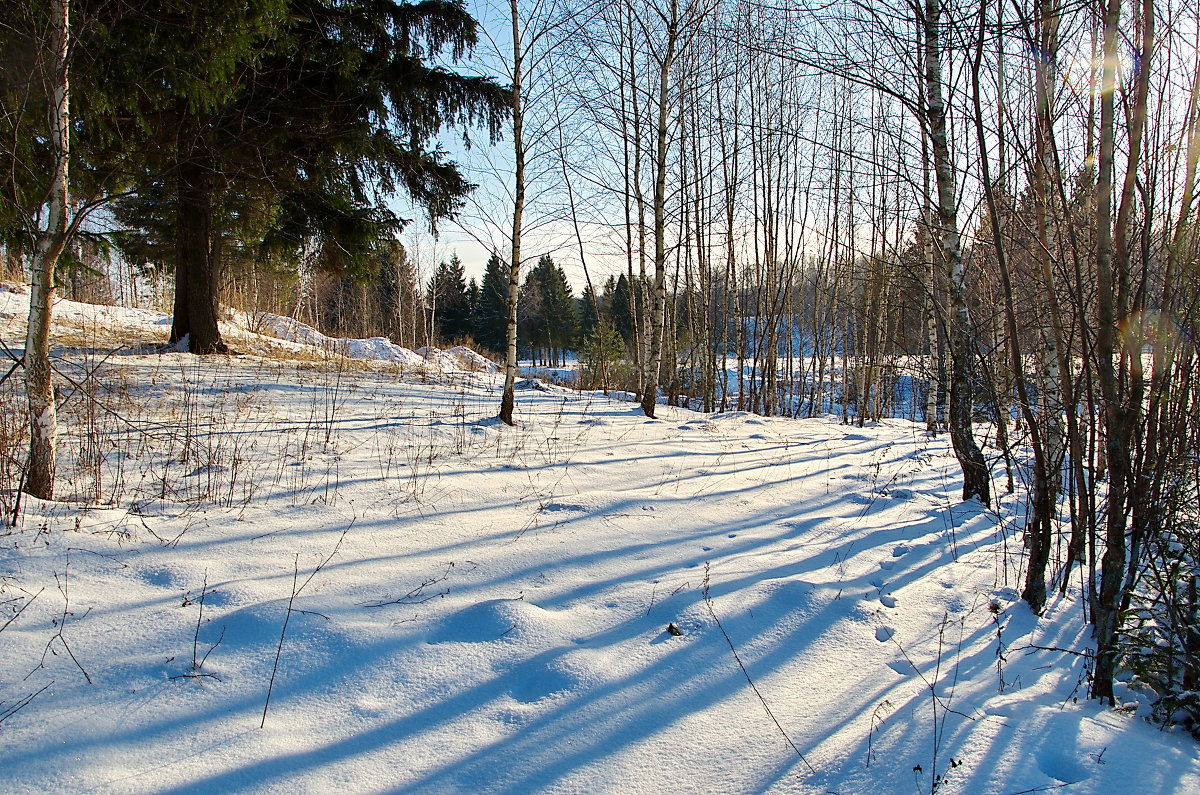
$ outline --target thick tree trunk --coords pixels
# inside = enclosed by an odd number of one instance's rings
[[[53,0],[52,67],[51,99],[48,117],[54,164],[51,187],[47,201],[48,221],[46,230],[39,233],[31,266],[32,277],[25,357],[25,370],[30,439],[30,452],[25,481],[25,492],[42,499],[53,499],[56,462],[57,420],[49,354],[49,340],[54,292],[54,272],[57,261],[65,246],[69,227],[67,214],[70,141],[69,39],[70,21],[69,0]]]
[[[945,106],[943,96],[940,30],[941,0],[925,0],[924,37],[926,112],[938,201],[937,206],[944,263],[948,273],[950,309],[948,321],[948,334],[951,357],[951,371],[949,413],[949,429],[954,450],[963,472],[963,499],[977,499],[985,505],[990,504],[990,475],[982,453],[973,436],[974,338],[966,299],[965,274],[956,211],[956,187],[947,138]]]
[[[219,280],[219,263],[213,255],[211,243],[212,209],[212,155],[199,132],[192,125],[184,124],[178,140],[176,247],[176,276],[174,310],[170,341],[177,344],[186,339],[188,351],[197,354],[228,353],[220,335],[217,304]]]

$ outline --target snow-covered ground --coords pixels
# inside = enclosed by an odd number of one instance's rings
[[[663,409],[649,421],[632,404],[544,385],[518,393],[518,428],[497,424],[499,375],[378,357],[360,363],[294,336],[286,343],[227,328],[242,356],[203,358],[150,351],[166,337],[161,314],[60,304],[62,364],[86,389],[64,388],[60,503],[23,500],[16,525],[0,534],[0,788],[4,792],[679,792],[916,793],[1113,792],[1198,792],[1200,767],[1195,740],[1148,725],[1134,709],[1108,710],[1086,699],[1087,636],[1073,592],[1037,618],[1016,599],[1023,557],[1016,506],[1006,496],[995,511],[958,500],[958,472],[947,443],[902,420],[849,429],[830,418],[798,421]],[[22,295],[0,292],[0,334],[10,346],[20,336]]]

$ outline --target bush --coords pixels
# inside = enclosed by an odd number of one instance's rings
[[[636,376],[632,364],[626,360],[623,339],[611,322],[603,322],[588,336],[579,352],[581,366],[580,389],[621,389],[629,391],[636,391]]]

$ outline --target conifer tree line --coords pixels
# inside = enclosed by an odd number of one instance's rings
[[[433,332],[432,337],[443,344],[463,341],[503,359],[497,352],[505,348],[507,329],[507,288],[510,276],[508,264],[496,253],[487,262],[482,281],[466,280],[464,265],[455,254],[439,264],[429,282],[426,302]],[[565,272],[545,253],[524,277],[518,310],[518,327],[523,355],[537,364],[555,366],[566,364],[566,353],[575,349],[580,338],[580,307]]]
[[[1159,717],[1200,725],[1200,378],[1200,255],[1195,198],[1200,146],[1200,7],[1180,0],[908,0],[746,3],[729,0],[509,1],[493,38],[501,80],[462,76],[436,59],[463,54],[475,40],[474,23],[459,4],[438,0],[408,5],[382,0],[256,0],[205,4],[98,0],[19,1],[0,17],[0,48],[12,54],[2,76],[0,232],[7,268],[30,275],[33,305],[44,304],[60,253],[68,273],[108,246],[148,271],[167,270],[175,289],[176,338],[199,350],[220,350],[216,294],[289,303],[347,333],[380,333],[411,344],[471,338],[507,360],[502,418],[511,423],[517,346],[551,365],[577,349],[588,384],[632,391],[651,418],[664,400],[706,411],[738,410],[797,417],[833,414],[849,425],[902,416],[948,437],[962,470],[962,497],[988,506],[998,491],[1023,495],[1026,560],[1017,585],[1035,613],[1075,587],[1096,640],[1090,693],[1111,703],[1118,671],[1133,672],[1159,695]],[[494,255],[476,286],[453,258],[422,270],[395,237],[403,223],[382,197],[404,191],[437,219],[461,210],[471,182],[431,142],[445,126],[503,134],[491,160],[512,187],[491,213]],[[53,409],[49,372],[27,367],[31,418]],[[107,212],[115,234],[93,236],[79,218]],[[578,266],[587,283],[576,301],[561,266]],[[29,353],[44,348],[44,326],[30,322]]]

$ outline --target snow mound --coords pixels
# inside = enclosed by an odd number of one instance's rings
[[[464,346],[456,346],[448,349],[445,353],[461,361],[469,371],[492,373],[496,373],[500,371],[499,365],[471,349]]]
[[[745,419],[749,418],[751,416],[749,412],[743,411],[726,411],[710,415],[710,419],[714,421]]]
[[[105,305],[94,305],[56,297],[53,307],[53,322],[94,332],[134,332],[145,329],[153,329],[160,334],[162,326],[170,325],[171,316],[155,310]],[[0,282],[0,318],[24,321],[29,313],[29,288],[25,285]]]
[[[223,323],[228,323],[251,335],[315,349],[322,354],[333,354],[356,360],[391,363],[404,368],[431,370],[444,373],[474,372],[497,373],[501,368],[494,362],[465,346],[457,346],[445,351],[430,347],[415,351],[396,344],[384,337],[361,339],[329,337],[311,326],[295,319],[269,312],[246,312],[223,306]],[[171,315],[154,310],[82,303],[60,298],[54,304],[54,321],[78,327],[116,331],[154,330],[157,335],[172,322]],[[28,313],[28,287],[0,282],[0,319],[22,320]],[[175,352],[187,352],[187,337],[169,349]]]
[[[524,642],[557,634],[558,619],[551,613],[532,603],[517,599],[496,599],[477,603],[444,618],[428,637],[430,643],[456,642],[467,643],[486,643],[501,640],[508,642]]]
[[[522,672],[522,676],[516,679],[510,689],[510,695],[518,702],[533,703],[577,689],[581,686],[580,677],[561,660],[553,664],[532,666]]]
[[[338,353],[352,359],[392,362],[405,367],[418,367],[425,361],[409,349],[396,345],[386,338],[380,337],[374,337],[367,339],[341,339],[336,342]]]
[[[433,347],[424,347],[416,351],[396,344],[384,337],[374,337],[366,339],[338,338],[329,337],[312,327],[295,319],[267,312],[247,314],[234,311],[231,315],[235,322],[251,331],[285,341],[309,346],[357,360],[387,362],[410,368],[430,368],[442,372],[498,372],[499,366],[469,348],[459,345],[445,352]]]
[[[444,350],[431,346],[424,346],[415,352],[427,366],[438,371],[447,373],[458,372],[469,372],[498,373],[501,369],[499,365],[471,349],[464,346],[457,346]]]
[[[267,312],[256,312],[251,314],[234,313],[235,322],[245,318],[241,325],[254,332],[270,336],[290,342],[295,342],[319,347],[332,341],[312,327],[291,318]]]

